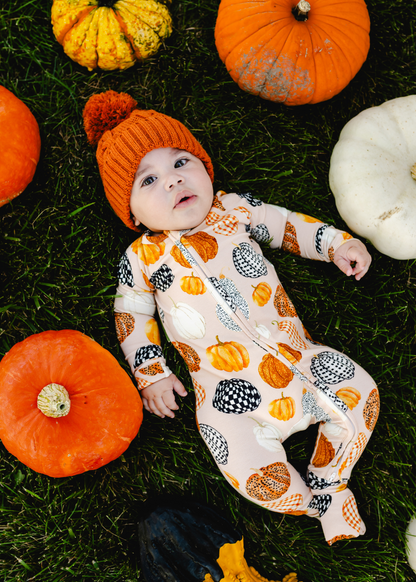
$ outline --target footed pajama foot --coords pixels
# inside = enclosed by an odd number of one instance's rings
[[[328,544],[331,545],[340,540],[357,537],[364,534],[366,530],[365,525],[359,514],[355,498],[350,489],[346,488],[340,491],[331,487],[322,492],[314,494],[314,496],[308,507],[310,509],[316,509],[319,514],[318,519],[320,520],[325,538]]]

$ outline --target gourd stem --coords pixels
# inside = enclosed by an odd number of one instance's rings
[[[293,8],[292,12],[296,20],[301,21],[306,21],[308,18],[308,12],[310,11],[311,7],[309,3],[305,0],[300,0],[298,4]]]
[[[411,174],[412,178],[416,181],[416,163],[412,166],[411,170]]]
[[[56,383],[50,383],[44,387],[38,395],[37,402],[38,409],[47,417],[57,418],[65,416],[69,413],[71,405],[70,397],[64,386]]]

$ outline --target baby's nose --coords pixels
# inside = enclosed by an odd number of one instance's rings
[[[184,181],[183,180],[181,177],[177,177],[168,181],[169,187],[168,185],[169,189],[173,188],[175,185],[180,184]]]

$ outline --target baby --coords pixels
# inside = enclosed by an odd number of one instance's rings
[[[91,143],[98,144],[97,159],[107,198],[122,222],[142,234],[127,250],[119,263],[119,283],[115,304],[117,336],[140,389],[145,409],[161,417],[173,417],[176,409],[175,393],[183,397],[187,393],[181,381],[167,368],[160,344],[160,335],[154,316],[156,306],[165,332],[188,365],[195,392],[198,429],[227,481],[244,497],[272,511],[319,518],[327,543],[364,534],[366,528],[357,510],[355,499],[347,485],[352,469],[362,453],[374,429],[379,413],[379,395],[373,379],[357,364],[336,350],[314,342],[303,326],[272,265],[263,255],[259,244],[265,243],[300,256],[334,263],[347,275],[361,280],[372,261],[364,245],[346,233],[306,215],[264,203],[249,194],[213,193],[213,168],[209,156],[198,141],[180,122],[154,111],[135,110],[136,102],[129,96],[111,91],[90,98],[84,111],[84,125]],[[289,436],[316,423],[320,424],[316,444],[306,475],[300,475],[287,460],[283,444]]]

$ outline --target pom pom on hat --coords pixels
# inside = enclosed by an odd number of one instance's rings
[[[137,102],[127,94],[109,91],[90,97],[84,109],[84,126],[89,142],[97,147],[96,157],[106,196],[117,216],[130,228],[136,231],[141,230],[135,226],[130,209],[130,196],[137,169],[144,156],[154,149],[171,147],[188,152],[201,160],[212,182],[214,177],[213,167],[210,157],[193,135],[182,123],[168,116],[152,110],[141,110],[136,108]]]
[[[127,119],[138,104],[131,96],[125,93],[118,93],[112,89],[104,93],[93,95],[88,101],[83,112],[84,127],[88,140],[91,145],[96,146],[105,131],[113,129],[121,122]]]

